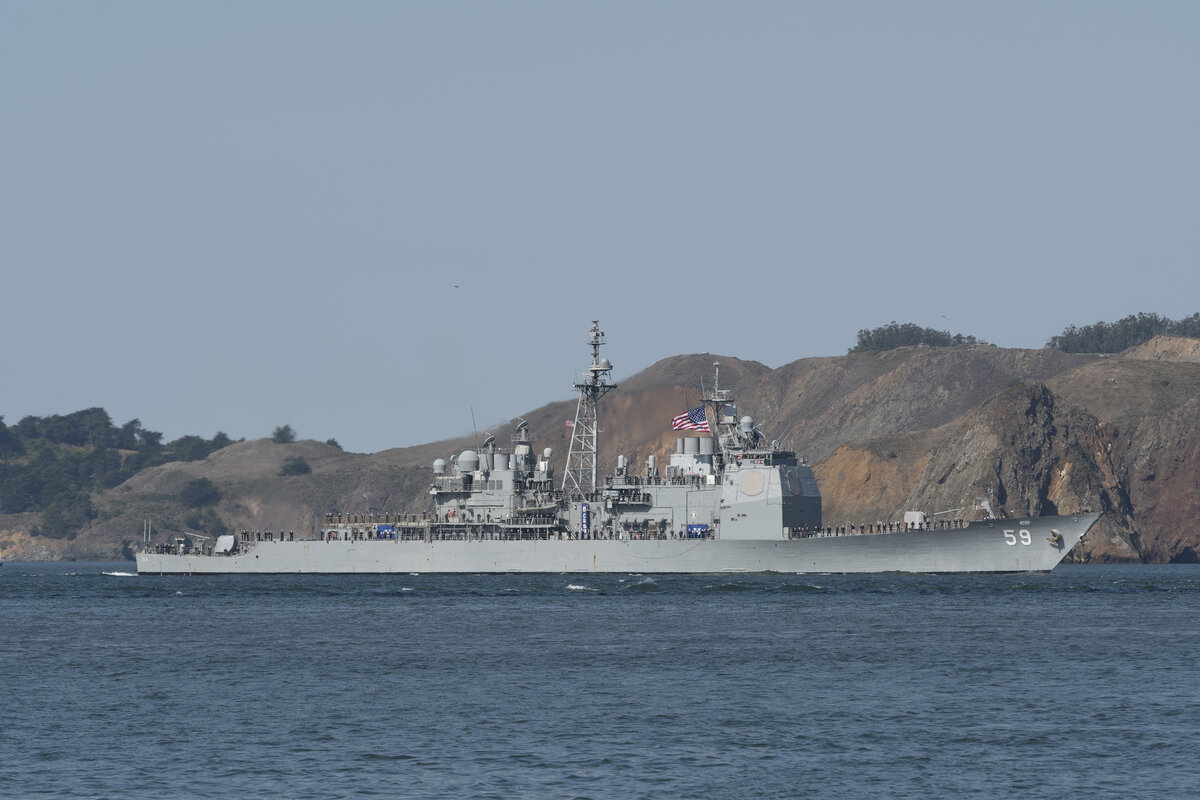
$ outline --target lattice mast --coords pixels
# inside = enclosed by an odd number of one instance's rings
[[[591,365],[581,381],[574,385],[579,392],[579,396],[562,488],[569,499],[585,498],[598,487],[598,404],[599,398],[618,387],[608,381],[612,366],[608,359],[599,356],[600,346],[605,343],[605,334],[598,328],[598,320],[594,320],[589,334],[588,343],[592,348],[593,355]]]
[[[715,423],[710,430],[715,443],[719,448],[729,439],[733,428],[737,424],[736,413],[736,408],[733,404],[733,393],[727,389],[721,389],[719,383],[719,362],[713,362],[714,370],[714,377],[712,389],[703,393],[702,402],[711,413],[707,413],[706,417],[712,419]]]

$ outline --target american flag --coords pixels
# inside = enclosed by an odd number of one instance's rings
[[[707,420],[705,412],[705,408],[702,406],[691,409],[685,413],[674,417],[672,421],[672,430],[691,430],[705,432],[711,432]]]

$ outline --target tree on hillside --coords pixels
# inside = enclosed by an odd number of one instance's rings
[[[30,532],[49,537],[73,537],[97,515],[90,493],[116,487],[141,470],[175,460],[199,460],[232,441],[221,431],[210,441],[198,436],[185,436],[163,446],[163,434],[143,428],[138,418],[116,427],[105,409],[96,407],[64,415],[26,416],[16,426],[7,426],[0,416],[0,514],[38,512],[42,519]],[[207,480],[186,488],[183,499],[199,508],[210,507],[221,499],[220,489]]]
[[[137,432],[138,444],[139,449],[145,449],[152,450],[162,447],[162,433],[139,428]]]
[[[36,475],[26,466],[0,463],[0,514],[13,514],[31,510],[36,506],[40,485]]]
[[[110,447],[95,448],[89,453],[82,455],[80,474],[83,480],[90,478],[99,488],[112,488],[127,479],[128,475],[122,468],[122,458],[118,451]]]
[[[29,511],[46,511],[54,507],[66,518],[74,519],[79,516],[74,511],[90,509],[89,491],[113,465],[115,453],[111,450],[89,451],[84,449],[59,446],[42,439],[26,443],[26,460],[22,463],[0,463],[0,510],[4,513],[19,513]],[[49,529],[67,531],[62,525],[54,524]]]
[[[19,437],[3,423],[3,416],[0,416],[0,458],[7,458],[21,455],[25,452],[24,447]]]
[[[1172,320],[1153,313],[1140,312],[1136,315],[1130,315],[1113,323],[1099,322],[1079,328],[1072,325],[1065,329],[1062,334],[1050,338],[1044,347],[1072,353],[1115,353],[1144,343],[1158,335],[1170,335],[1200,338],[1200,312],[1180,320]]]
[[[966,336],[918,326],[912,323],[899,324],[894,320],[888,324],[871,330],[864,329],[858,331],[856,346],[849,349],[849,353],[890,350],[906,346],[950,347],[965,344],[975,344],[980,342],[973,336]]]
[[[16,434],[25,440],[36,439],[44,439],[50,442],[80,447],[85,446],[99,447],[109,445],[113,438],[114,427],[108,414],[103,408],[90,408],[66,415],[53,415],[46,417],[27,416],[20,421],[16,428]]]
[[[84,526],[97,515],[88,494],[84,493],[70,498],[61,498],[56,500],[43,511],[40,524],[31,529],[32,535],[42,535],[52,538],[68,538],[73,539]]]
[[[189,507],[196,508],[212,506],[220,502],[223,496],[219,488],[210,480],[206,478],[199,478],[189,482],[180,493],[180,500]]]
[[[295,432],[289,424],[285,424],[275,428],[272,437],[273,442],[278,443],[294,443],[296,435]]]
[[[175,459],[182,461],[193,461],[205,459],[211,450],[209,442],[202,437],[192,435],[188,435],[171,442],[169,446]]]
[[[140,420],[135,418],[127,422],[114,432],[114,446],[126,450],[135,450],[138,446],[138,433],[141,428]]]
[[[190,435],[181,437],[169,443],[166,447],[167,452],[163,456],[163,460],[193,461],[207,458],[211,453],[232,443],[229,437],[223,432],[218,432],[211,440],[207,440],[202,437]]]
[[[16,435],[24,441],[41,438],[41,418],[29,415],[22,418],[13,429]]]
[[[311,474],[311,468],[305,459],[301,457],[286,459],[277,474],[282,477]]]

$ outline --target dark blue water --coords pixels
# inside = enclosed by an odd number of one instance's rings
[[[1063,567],[1048,576],[543,576],[133,577],[131,564],[8,564],[0,572],[0,797],[258,797],[609,798],[784,797],[1179,798],[1200,788],[1200,567]]]

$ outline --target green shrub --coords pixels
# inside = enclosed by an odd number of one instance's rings
[[[180,493],[180,499],[187,506],[193,508],[209,507],[218,504],[223,496],[219,488],[210,480],[206,478],[199,478],[188,483]]]
[[[278,473],[279,476],[289,476],[306,475],[311,473],[311,468],[304,458],[296,457],[285,460]]]

